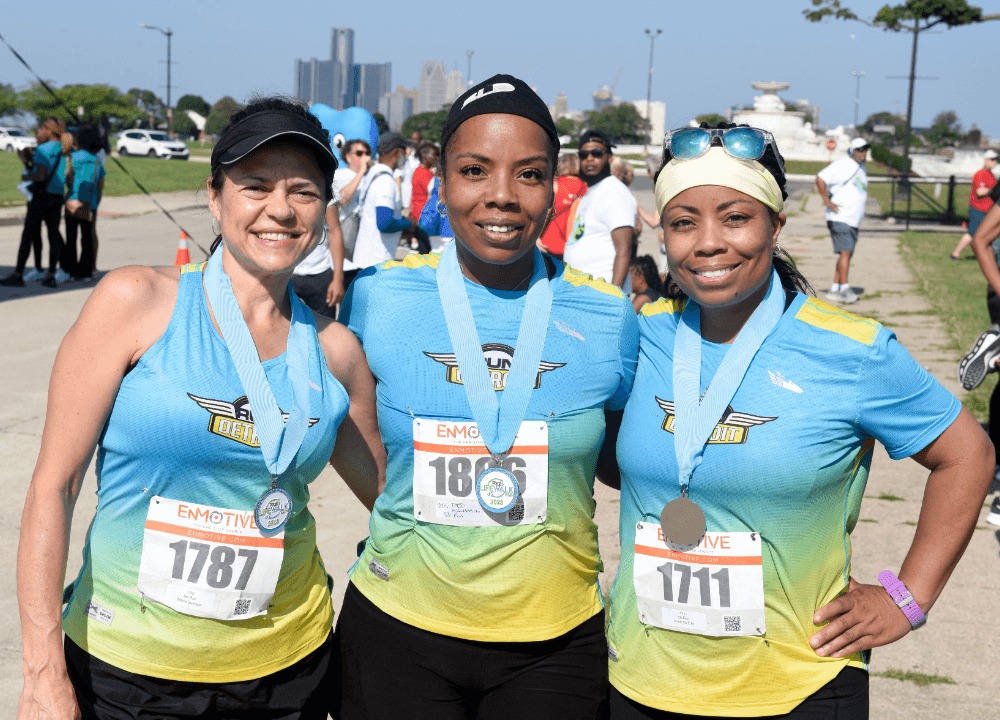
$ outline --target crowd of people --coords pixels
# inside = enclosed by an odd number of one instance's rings
[[[28,281],[39,280],[44,287],[54,288],[66,280],[85,281],[93,279],[96,271],[97,241],[96,227],[97,209],[103,193],[105,176],[104,161],[107,156],[107,142],[97,126],[89,124],[69,128],[58,118],[50,117],[40,123],[35,133],[37,142],[35,149],[27,148],[17,153],[23,165],[21,189],[27,198],[27,209],[14,271],[0,280],[0,286],[23,287]],[[46,226],[49,248],[47,270],[43,268],[42,224]],[[29,256],[34,252],[34,266],[26,270]],[[59,229],[65,215],[65,239]],[[79,235],[79,255],[76,247]]]
[[[654,168],[656,215],[638,211],[628,165],[615,168],[612,139],[595,129],[583,133],[575,159],[560,159],[559,135],[545,102],[521,79],[499,74],[467,90],[451,108],[438,146],[396,134],[346,139],[337,154],[319,118],[282,98],[262,98],[233,115],[213,150],[207,193],[218,233],[208,262],[171,268],[121,267],[101,280],[63,342],[53,371],[44,433],[22,520],[17,579],[23,637],[24,684],[17,718],[234,717],[467,720],[501,718],[656,720],[709,717],[867,718],[869,652],[922,627],[971,537],[996,465],[992,444],[972,415],[910,356],[891,330],[819,300],[780,244],[786,198],[784,162],[774,138],[760,129],[727,124],[670,130]],[[929,471],[918,526],[903,565],[872,578],[852,574],[851,545],[877,440],[894,459],[910,457]],[[328,461],[372,515],[337,618],[309,507],[309,489]],[[602,596],[594,492],[596,480],[620,490],[621,563],[610,598]],[[80,574],[63,590],[69,527],[85,470],[96,451],[99,492]],[[660,229],[666,268],[635,252],[636,232],[651,219]],[[394,256],[427,218],[445,245]]]

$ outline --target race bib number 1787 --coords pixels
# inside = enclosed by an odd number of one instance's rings
[[[253,512],[208,506],[155,496],[151,499],[145,526],[137,587],[144,599],[160,603],[186,615],[223,620],[240,620],[265,614],[276,587],[283,557],[284,530],[271,536],[263,536],[254,521]]]

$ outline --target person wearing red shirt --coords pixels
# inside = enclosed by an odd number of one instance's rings
[[[972,237],[994,202],[990,199],[990,191],[995,186],[997,181],[993,173],[998,163],[998,153],[990,148],[984,155],[984,167],[978,171],[973,177],[969,208],[969,214],[967,230],[950,256],[952,260],[959,260],[962,252],[972,241]]]
[[[555,184],[556,190],[551,217],[537,244],[541,251],[548,253],[561,260],[566,243],[567,223],[572,214],[570,210],[574,202],[586,193],[587,185],[578,177],[579,169],[579,159],[575,154],[560,156]]]
[[[432,168],[437,164],[440,156],[437,146],[429,142],[420,144],[416,150],[420,164],[413,172],[411,202],[410,206],[412,218],[418,223],[422,210],[428,199],[428,186],[434,176]]]

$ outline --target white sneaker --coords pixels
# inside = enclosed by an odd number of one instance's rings
[[[849,288],[845,289],[842,289],[838,294],[840,302],[847,304],[851,304],[856,303],[860,297]]]
[[[835,291],[830,290],[826,292],[826,299],[831,302],[841,302],[840,291],[833,292]]]
[[[70,275],[60,268],[56,270],[55,274],[55,278],[58,283],[64,283],[70,279]]]
[[[44,272],[40,271],[33,267],[24,272],[23,279],[26,282],[30,282],[41,278],[44,276]]]

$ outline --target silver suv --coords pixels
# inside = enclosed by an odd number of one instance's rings
[[[9,152],[19,151],[25,148],[33,148],[37,146],[37,142],[34,136],[20,128],[8,127],[0,127],[0,149]]]
[[[126,130],[121,133],[117,142],[117,150],[119,155],[123,157],[131,155],[143,155],[151,157],[188,159],[190,152],[185,143],[175,140],[171,140],[165,132],[152,130]]]

